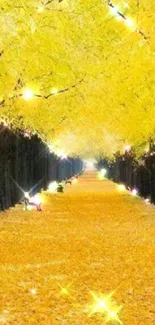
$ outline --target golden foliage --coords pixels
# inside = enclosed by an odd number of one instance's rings
[[[10,209],[0,219],[0,275],[1,293],[0,320],[1,324],[13,325],[17,324],[28,325],[56,325],[65,324],[100,325],[105,323],[104,305],[101,297],[113,292],[112,298],[119,306],[124,305],[118,315],[123,325],[154,325],[155,299],[154,281],[155,231],[155,212],[154,207],[146,206],[143,200],[117,191],[116,185],[108,181],[100,181],[95,179],[95,175],[85,174],[74,186],[67,185],[63,194],[43,194],[43,210],[40,214],[37,210],[23,212],[21,206]],[[119,324],[119,322],[107,321],[109,325]]]
[[[140,1],[132,0],[128,2],[112,0],[113,5],[118,7],[120,12],[126,17],[133,20],[136,27],[134,30],[121,21],[111,12],[106,0],[64,0],[60,1],[18,0],[10,1],[0,0],[0,23],[1,27],[0,44],[0,102],[5,99],[4,105],[1,105],[1,114],[22,115],[26,124],[32,129],[37,129],[40,134],[49,141],[56,142],[70,154],[98,155],[102,153],[111,154],[127,143],[137,147],[148,140],[154,133],[155,114],[154,105],[155,81],[155,54],[154,50],[155,38],[154,11],[154,0],[144,0]],[[21,96],[24,86],[32,89],[37,96],[26,102]],[[52,93],[56,89],[66,91],[44,98]],[[66,144],[67,137],[75,139]],[[138,33],[139,29],[143,34]]]

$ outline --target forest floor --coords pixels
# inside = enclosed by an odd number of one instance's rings
[[[106,180],[101,181],[97,179],[95,172],[88,172],[78,179],[78,184],[67,184],[64,193],[49,194],[46,192],[42,194],[44,203],[42,212],[34,211],[24,211],[22,206],[18,206],[0,214],[0,324],[13,325],[55,325],[59,324],[74,325],[122,324],[127,325],[155,325],[155,206],[147,205],[140,197],[133,197],[126,192],[119,192],[116,184]]]

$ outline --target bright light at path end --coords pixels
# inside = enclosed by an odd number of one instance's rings
[[[95,168],[95,161],[87,160],[89,161],[85,161],[85,165],[87,170],[94,170]]]
[[[34,95],[34,93],[31,89],[25,88],[23,92],[23,96],[24,100],[28,100],[32,99],[32,98]]]

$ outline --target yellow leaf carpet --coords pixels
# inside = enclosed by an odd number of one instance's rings
[[[24,211],[22,206],[18,206],[0,214],[0,324],[13,325],[53,325],[64,324],[68,325],[107,324],[142,325],[155,325],[155,206],[147,206],[142,198],[130,196],[126,191],[120,193],[117,189],[117,185],[107,180],[98,180],[95,172],[88,172],[78,179],[77,184],[67,184],[63,194],[43,192],[43,211]],[[105,304],[105,300],[108,295],[112,295],[109,301],[109,308]]]

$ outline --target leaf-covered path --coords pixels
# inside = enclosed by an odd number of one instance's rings
[[[24,212],[20,206],[0,214],[0,323],[10,325],[48,325],[63,324],[70,325],[105,324],[105,315],[101,313],[91,314],[91,306],[94,294],[99,297],[101,293],[106,295],[115,290],[113,297],[118,306],[123,305],[119,314],[120,324],[128,325],[155,325],[155,207],[145,205],[142,199],[133,197],[126,193],[121,193],[117,191],[116,185],[109,181],[99,181],[94,173],[89,172],[82,176],[76,184],[66,186],[64,194],[43,194],[44,206],[43,212],[32,211]],[[119,324],[119,323],[109,321],[109,324]]]

